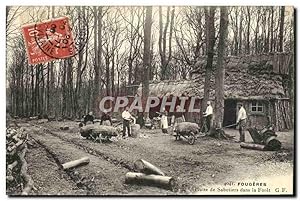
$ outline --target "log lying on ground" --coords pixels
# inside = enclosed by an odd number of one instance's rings
[[[146,185],[151,185],[159,187],[161,187],[169,189],[174,189],[176,182],[174,178],[166,176],[156,175],[151,174],[149,175],[143,174],[145,173],[128,172],[125,176],[125,183],[131,184],[130,183]]]
[[[247,143],[242,142],[240,145],[241,148],[251,149],[255,150],[259,150],[263,151],[266,150],[266,146],[264,145],[259,144]]]
[[[85,165],[89,163],[90,161],[91,160],[87,157],[83,157],[83,158],[76,160],[72,161],[62,164],[62,166],[63,170],[64,170],[78,166]]]
[[[153,174],[158,175],[165,176],[165,175],[159,168],[148,162],[142,159],[138,159],[140,160],[135,161],[134,166],[135,170],[139,172],[141,172],[147,174]]]

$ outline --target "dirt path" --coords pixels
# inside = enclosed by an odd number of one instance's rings
[[[35,173],[35,169],[40,170],[39,164],[31,161],[35,159],[34,151],[28,155],[32,174],[36,174],[35,179],[41,181],[41,188],[37,190],[36,194],[48,193],[105,195],[106,194],[164,194],[186,194],[198,192],[204,186],[209,186],[218,185],[233,180],[240,181],[249,178],[259,178],[263,176],[282,175],[286,175],[291,173],[293,168],[292,162],[293,142],[291,139],[291,133],[282,133],[279,137],[283,143],[283,150],[279,152],[263,152],[251,150],[241,149],[238,144],[231,141],[220,141],[209,138],[201,138],[196,141],[195,145],[191,146],[184,141],[175,141],[172,136],[163,134],[158,130],[141,130],[141,137],[137,138],[123,139],[117,139],[112,143],[95,143],[89,140],[82,139],[78,133],[77,124],[73,122],[56,123],[51,122],[33,127],[31,126],[26,126],[31,135],[43,148],[47,152],[51,152],[53,157],[60,163],[62,163],[85,156],[89,156],[91,160],[89,165],[78,168],[67,175],[67,179],[61,181],[66,183],[67,188],[60,192],[53,187],[53,183],[49,183],[48,189],[43,183],[47,177]],[[133,162],[140,158],[144,159],[160,167],[167,175],[176,177],[179,185],[176,192],[154,187],[131,185],[124,184],[124,177],[127,171],[133,171]],[[46,166],[51,167],[50,175],[57,175],[53,178],[59,178],[60,172],[54,171],[55,162],[45,154],[44,158]],[[62,124],[70,126],[70,131],[62,131],[58,129]],[[85,179],[78,184],[77,177]],[[237,131],[228,131],[235,135]]]

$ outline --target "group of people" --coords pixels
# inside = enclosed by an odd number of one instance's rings
[[[239,132],[240,136],[239,142],[245,142],[245,134],[247,115],[245,108],[244,108],[242,103],[238,103],[238,110],[239,108],[236,124],[239,128]],[[126,132],[130,138],[131,135],[130,122],[135,120],[135,119],[131,114],[128,107],[127,106],[123,112],[122,111],[123,127],[123,138],[126,137]],[[205,119],[204,124],[205,122],[205,132],[207,133],[211,130],[212,126],[213,118],[213,108],[210,101],[207,101],[207,106],[205,111],[203,115]],[[185,117],[182,109],[179,105],[176,107],[176,111],[173,114],[171,120],[171,126],[174,128],[177,124],[185,121]],[[167,133],[168,125],[168,112],[164,108],[161,114],[161,128],[163,133]],[[101,117],[100,121],[100,125],[112,125],[112,121],[111,117],[108,113],[107,111],[104,111],[102,116]],[[88,115],[84,116],[84,118],[83,122],[85,125],[89,122],[94,123],[94,117],[92,112],[91,111]]]
[[[130,121],[134,120],[135,119],[130,113],[128,110],[130,108],[126,107],[122,114],[123,124],[123,136],[124,138],[126,136],[126,132],[127,130],[128,136],[131,136],[130,129]],[[103,113],[100,120],[100,125],[112,126],[112,119],[111,117],[107,111],[103,111]],[[95,119],[92,112],[89,112],[88,114],[83,117],[83,124],[85,125],[90,124],[94,124],[94,121]]]
[[[238,103],[238,113],[236,123],[239,129],[240,138],[238,142],[245,142],[245,132],[246,126],[247,114],[245,108],[244,108],[242,103]],[[213,109],[210,101],[207,101],[207,106],[206,110],[204,114],[206,126],[206,131],[210,131],[211,127],[212,127],[213,113]]]

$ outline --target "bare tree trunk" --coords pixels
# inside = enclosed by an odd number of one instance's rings
[[[258,8],[257,13],[256,27],[255,30],[255,40],[254,38],[255,42],[255,53],[258,53],[259,52],[258,47],[259,49],[258,44],[259,46],[258,37],[259,28],[260,16],[260,9],[262,8],[258,7],[257,10]]]
[[[101,68],[102,48],[102,7],[99,7],[97,10],[97,7],[94,7],[94,44],[95,64],[94,68],[95,74],[94,82],[93,101],[93,110],[96,115],[100,115],[97,113],[98,109],[98,99],[100,94],[101,76],[101,72],[100,74]]]
[[[251,7],[247,6],[247,26],[246,41],[246,53],[249,54],[250,54],[250,33],[251,17],[250,8]]]
[[[283,40],[284,24],[284,20],[285,10],[285,6],[282,6],[280,10],[281,11],[280,16],[280,23],[279,38],[278,51],[281,52],[283,52]]]
[[[228,26],[228,17],[227,8],[225,7],[221,7],[220,10],[220,31],[218,47],[218,56],[216,70],[216,75],[215,79],[216,81],[215,90],[216,94],[215,105],[215,126],[219,128],[221,128],[223,123],[224,109],[224,78],[225,74],[224,59],[225,50],[228,31],[227,32]]]
[[[144,74],[144,78],[142,84],[142,95],[143,103],[147,103],[144,101],[146,101],[149,95],[149,74],[151,66],[151,60],[150,62],[151,53],[150,49],[151,39],[151,35],[152,15],[152,6],[147,6],[146,9],[145,25],[144,30],[144,49],[143,58]],[[146,117],[150,116],[149,115],[149,113],[145,113]]]
[[[209,100],[210,82],[212,71],[213,59],[214,55],[215,35],[214,19],[215,13],[215,7],[205,8],[205,15],[206,29],[206,33],[207,53],[207,60],[205,76],[204,91],[204,95],[202,105],[202,109],[204,109],[206,105],[206,102]]]
[[[242,6],[240,9],[240,13],[239,18],[240,19],[239,26],[239,43],[238,48],[239,46],[238,51],[238,53],[241,54],[242,52],[242,45],[243,37],[241,36],[243,36],[242,32],[243,34],[242,24],[243,26],[243,21],[244,13],[243,15],[244,11]]]
[[[272,5],[271,10],[271,26],[270,33],[271,37],[270,46],[270,52],[273,52],[274,51],[273,47],[274,41],[274,36],[273,32],[274,28],[274,20],[273,22],[274,16],[274,9]]]

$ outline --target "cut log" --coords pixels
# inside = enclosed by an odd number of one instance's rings
[[[265,140],[266,148],[267,150],[274,151],[280,150],[281,146],[281,142],[275,138],[277,137],[275,136],[271,136],[269,137]]]
[[[16,149],[21,145],[22,145],[24,141],[22,140],[19,141],[14,145],[10,147],[7,148],[7,151],[10,152]]]
[[[243,148],[257,150],[262,150],[260,151],[266,150],[266,149],[265,145],[258,144],[246,143],[242,142],[240,145],[241,148]]]
[[[125,183],[131,184],[130,183],[145,185],[151,185],[164,188],[171,189],[171,190],[175,188],[176,183],[174,178],[166,176],[156,175],[150,174],[152,175],[147,175],[143,173],[129,172],[125,175]]]
[[[159,168],[148,162],[142,159],[138,159],[140,160],[135,161],[134,166],[136,171],[141,172],[147,174],[151,174],[165,176],[165,175]]]
[[[64,170],[78,166],[83,165],[85,165],[89,163],[90,161],[91,160],[87,157],[83,157],[83,158],[76,160],[72,161],[62,164],[62,166]]]
[[[19,133],[14,129],[7,129],[6,134],[6,138],[9,139],[16,135],[17,134]]]
[[[13,163],[8,165],[7,168],[7,170],[12,171],[14,167],[16,167],[18,163],[19,162],[15,161]]]

